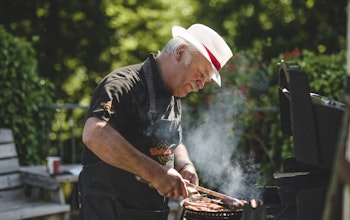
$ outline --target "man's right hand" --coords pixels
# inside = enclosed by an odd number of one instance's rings
[[[175,169],[171,168],[159,175],[157,175],[152,179],[151,183],[153,187],[157,190],[160,195],[165,196],[171,198],[179,198],[181,195],[184,199],[185,198],[189,195],[188,194],[185,181],[182,177]]]

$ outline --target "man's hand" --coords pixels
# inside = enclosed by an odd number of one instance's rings
[[[160,195],[173,198],[178,198],[181,196],[185,198],[189,195],[188,194],[186,187],[185,181],[182,177],[175,169],[171,168],[170,168],[163,174],[158,175],[151,181],[151,185],[156,189]]]
[[[180,144],[175,150],[174,155],[175,153],[175,167],[184,179],[188,180],[191,183],[198,185],[199,183],[198,174],[197,176],[196,170],[194,166],[189,157],[188,151],[187,150],[184,144]]]
[[[189,181],[189,182],[194,184],[197,185],[199,184],[199,181],[198,176],[194,167],[191,163],[190,165],[185,166],[184,168],[180,170],[180,173],[182,177],[183,178]]]

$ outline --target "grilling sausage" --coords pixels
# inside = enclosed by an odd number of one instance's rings
[[[221,200],[207,198],[204,200],[197,199],[195,200],[184,200],[183,205],[186,209],[190,210],[199,211],[212,212],[229,211],[227,210],[233,211],[237,211],[237,212],[242,210],[243,206],[242,206],[238,204],[233,204],[228,210],[225,206],[226,204],[224,205]],[[243,201],[242,199],[241,203],[245,203],[247,201]]]
[[[226,209],[226,208],[221,205],[209,202],[198,200],[192,202],[192,201],[185,200],[183,204],[186,209],[188,209],[196,211],[202,211],[213,212],[222,211]]]

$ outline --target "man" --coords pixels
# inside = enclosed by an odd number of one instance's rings
[[[82,138],[85,145],[82,158],[83,169],[79,177],[79,188],[81,196],[81,219],[148,220],[166,220],[169,212],[167,204],[169,198],[187,197],[186,180],[198,185],[198,177],[185,146],[182,143],[181,116],[181,107],[180,98],[185,96],[191,92],[196,92],[201,89],[212,80],[219,85],[221,84],[219,72],[221,68],[232,56],[231,50],[222,38],[213,30],[201,24],[195,24],[187,29],[177,26],[172,27],[173,37],[158,55],[151,54],[142,64],[131,65],[117,70],[106,76],[96,89],[91,104],[87,119],[84,126]]]

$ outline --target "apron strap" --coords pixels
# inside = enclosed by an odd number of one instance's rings
[[[146,75],[145,73],[146,82],[148,90],[150,102],[148,114],[151,125],[154,125],[154,123],[156,115],[156,101],[154,88],[153,75],[151,64],[152,64],[152,60],[151,59],[149,64],[146,64]]]

